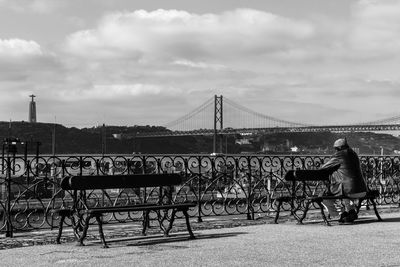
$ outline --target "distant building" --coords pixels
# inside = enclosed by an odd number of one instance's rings
[[[31,96],[30,94],[31,100],[31,102],[29,104],[29,116],[28,121],[31,123],[35,123],[37,122],[36,113],[36,104],[34,100],[34,96],[35,98],[36,96],[32,94]]]
[[[249,145],[251,144],[250,140],[246,138],[241,138],[243,139],[236,139],[235,142],[236,144],[243,145]]]
[[[120,134],[112,134],[113,138],[120,140],[122,139],[122,134],[118,133]]]

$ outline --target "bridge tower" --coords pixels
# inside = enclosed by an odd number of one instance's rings
[[[221,95],[219,96],[215,95],[214,102],[214,127],[213,148],[213,152],[216,153],[217,147],[217,139],[219,138],[220,147],[219,152],[222,153],[223,135],[220,133],[223,129],[223,96]]]
[[[37,119],[36,121],[36,104],[34,100],[34,99],[36,96],[32,94],[32,95],[28,96],[31,97],[31,102],[29,104],[29,116],[28,121],[31,123],[36,123]]]

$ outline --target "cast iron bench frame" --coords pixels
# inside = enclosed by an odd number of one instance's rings
[[[143,211],[143,224],[142,235],[146,235],[146,231],[150,221],[149,216],[150,211],[156,211],[160,227],[164,232],[164,236],[168,236],[173,224],[177,212],[182,212],[185,218],[186,224],[190,239],[194,239],[195,237],[191,229],[190,224],[188,210],[196,206],[196,202],[172,203],[172,199],[167,199],[169,203],[166,204],[162,203],[164,188],[182,184],[182,177],[178,174],[133,174],[131,175],[107,175],[75,176],[64,178],[61,183],[61,189],[73,191],[73,206],[69,208],[62,208],[56,211],[60,217],[59,230],[56,243],[60,244],[60,240],[62,233],[63,225],[66,217],[70,218],[75,235],[78,239],[78,245],[84,246],[83,242],[87,234],[91,219],[95,218],[98,224],[99,234],[101,240],[104,248],[108,247],[104,237],[102,215],[108,213]],[[94,207],[79,207],[79,202],[83,200],[77,196],[77,191],[81,191],[81,195],[86,190],[126,189],[129,188],[137,189],[144,188],[153,188],[158,186],[160,194],[158,203],[143,203],[120,206]],[[159,212],[162,210],[166,211],[172,210],[169,221],[168,227],[164,229],[161,224],[166,218],[165,214],[161,219]],[[83,223],[83,230],[80,236],[77,229],[82,228]],[[76,223],[74,216],[79,218]],[[85,217],[84,221],[81,220]]]
[[[291,196],[282,196],[277,198],[277,210],[274,223],[278,223],[281,206],[285,202],[290,204],[291,213],[296,219],[299,224],[303,224],[303,220],[304,220],[311,204],[316,203],[320,209],[323,220],[327,227],[331,225],[327,218],[324,211],[324,207],[322,203],[324,200],[333,199],[343,199],[358,200],[358,203],[356,207],[356,213],[358,214],[363,201],[367,200],[373,205],[374,211],[378,221],[383,221],[379,214],[376,206],[375,199],[380,195],[378,190],[368,190],[366,196],[358,198],[353,198],[345,196],[335,196],[330,193],[330,175],[340,167],[340,164],[332,167],[315,170],[289,170],[284,177],[285,180],[291,182]],[[323,194],[315,196],[316,195],[306,195],[306,190],[307,182],[317,182],[320,181],[325,185],[326,189]],[[295,214],[296,209],[294,205],[295,201],[301,203],[305,203],[304,214],[300,217]],[[301,188],[301,194],[297,195],[296,187],[299,181]]]

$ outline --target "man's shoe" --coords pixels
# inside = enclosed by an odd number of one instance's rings
[[[347,213],[349,212],[344,211],[343,214],[342,212],[338,221],[340,223],[344,223],[345,221],[345,220],[349,214]]]
[[[348,216],[345,217],[344,220],[345,223],[351,223],[355,221],[357,218],[358,220],[358,216],[355,210],[353,209],[348,212]]]

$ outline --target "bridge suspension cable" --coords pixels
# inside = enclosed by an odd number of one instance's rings
[[[285,127],[302,127],[311,126],[306,124],[297,122],[292,122],[276,118],[266,115],[259,113],[241,105],[227,98],[224,98],[224,123],[225,127],[229,126],[233,128],[258,128]]]
[[[382,124],[380,125],[389,124],[398,124],[400,120],[400,115],[396,115],[398,116],[395,116],[378,120],[361,123],[358,124],[362,125],[373,125]]]
[[[211,129],[213,126],[213,119],[214,97],[212,97],[195,109],[179,118],[175,120],[164,125],[166,128],[174,130],[184,131],[203,128],[206,129]]]

